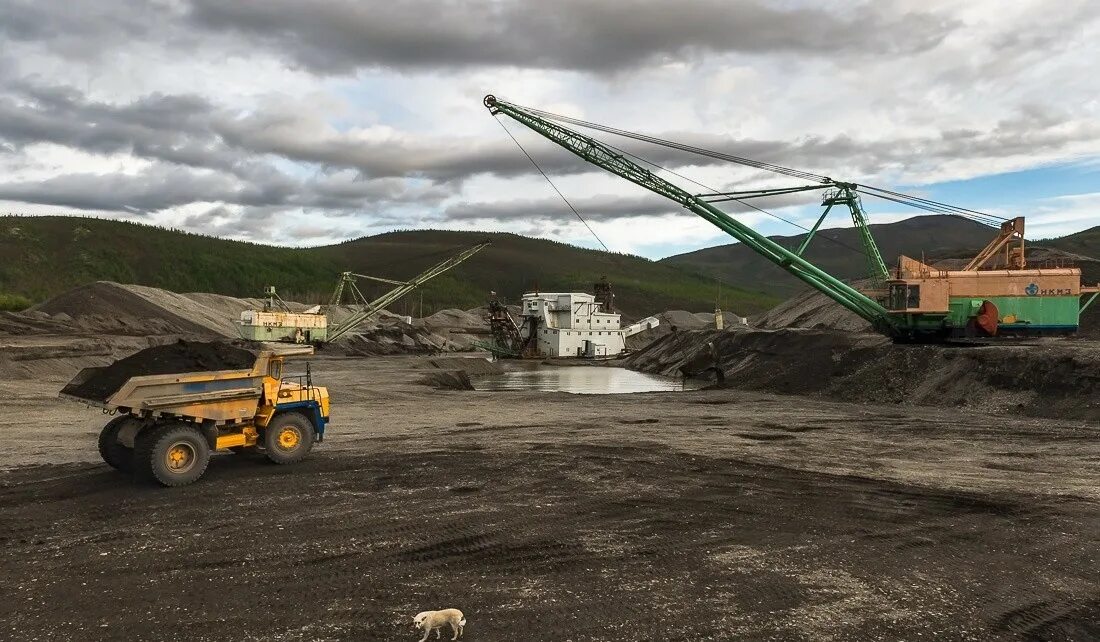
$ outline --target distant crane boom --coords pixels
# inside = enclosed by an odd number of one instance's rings
[[[407,282],[395,281],[370,277],[380,281],[396,284],[397,286],[376,299],[365,304],[358,310],[329,332],[327,341],[333,341],[361,325],[389,305],[398,300],[419,286],[453,268],[465,261],[489,245],[489,243],[481,243],[465,250],[457,255],[449,258],[423,272]],[[342,276],[341,286],[336,291],[341,293],[343,281],[346,275],[357,276],[349,272]]]

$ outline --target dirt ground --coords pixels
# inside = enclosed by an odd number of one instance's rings
[[[416,384],[427,366],[425,357],[318,358],[312,363],[316,382],[331,387],[333,414],[327,440],[299,466],[279,467],[249,456],[219,455],[199,483],[176,490],[136,486],[98,461],[94,440],[105,419],[98,411],[55,398],[63,379],[0,380],[5,451],[0,470],[0,640],[419,640],[410,617],[420,610],[454,607],[466,612],[468,641],[569,640],[1087,640],[1100,638],[1100,431],[1097,424],[924,406],[850,404],[729,389],[608,396],[575,396],[559,393],[443,391]]]

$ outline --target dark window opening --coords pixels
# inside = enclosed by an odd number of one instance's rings
[[[890,286],[888,301],[890,310],[901,310],[905,308],[906,290],[906,286],[903,284],[894,284]]]
[[[920,285],[900,284],[892,284],[889,289],[888,298],[888,308],[892,310],[903,310],[913,308],[919,308],[921,303],[920,298]]]

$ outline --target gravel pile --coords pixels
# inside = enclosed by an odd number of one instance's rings
[[[703,372],[716,355],[727,387],[818,397],[842,401],[970,407],[984,412],[999,411],[1054,418],[1100,420],[1100,342],[1045,340],[1017,344],[1009,343],[969,347],[933,345],[898,345],[877,334],[794,328],[780,330],[687,331],[668,334],[626,359],[626,366],[640,371],[673,376]]]

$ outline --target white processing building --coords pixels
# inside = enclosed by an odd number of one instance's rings
[[[585,293],[529,293],[522,296],[522,317],[521,332],[523,336],[536,338],[537,353],[550,357],[583,357],[592,358],[617,356],[626,350],[625,338],[659,325],[659,320],[654,317],[648,317],[626,328],[622,328],[619,313],[602,311],[594,295]]]

